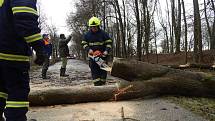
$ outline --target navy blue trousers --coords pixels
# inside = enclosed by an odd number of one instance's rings
[[[30,66],[29,63],[25,64],[15,64],[13,63],[7,64],[0,62],[0,93],[3,94],[8,94],[7,99],[2,97],[0,97],[0,114],[1,116],[3,111],[6,118],[6,121],[25,121],[27,120],[26,115],[28,108],[27,106],[21,106],[23,105],[19,103],[22,102],[28,102],[28,95],[30,90],[29,83],[29,70]],[[18,107],[15,106],[11,106],[11,104],[13,105],[14,102],[18,102]],[[10,105],[5,103],[7,102],[12,102]],[[6,105],[6,109],[5,107]]]
[[[90,59],[89,62],[89,66],[91,70],[91,74],[94,81],[94,82],[97,81],[106,81],[107,76],[107,72],[101,69],[100,68],[98,64],[92,59]],[[107,61],[106,58],[103,58],[103,60]]]

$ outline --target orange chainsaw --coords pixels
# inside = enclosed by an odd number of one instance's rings
[[[94,52],[93,55],[88,55],[88,57],[92,59],[94,61],[99,65],[100,69],[110,72],[111,71],[111,67],[107,65],[103,59],[101,58],[105,56],[101,53],[101,52],[97,50],[97,51]]]

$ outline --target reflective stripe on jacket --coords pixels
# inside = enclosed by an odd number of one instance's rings
[[[89,31],[85,34],[84,39],[82,42],[83,49],[84,48],[87,52],[90,49],[94,50],[92,51],[98,50],[102,52],[106,51],[104,50],[110,51],[112,47],[112,40],[107,33],[100,29],[99,30],[98,32],[94,33],[90,31]]]
[[[35,42],[41,41],[42,37],[40,33],[40,30],[38,26],[38,16],[36,6],[36,0],[0,0],[0,60],[13,61],[20,61],[25,62],[30,60],[31,53],[32,53],[29,45]]]

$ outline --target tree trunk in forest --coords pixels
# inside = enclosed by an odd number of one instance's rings
[[[178,0],[178,11],[177,24],[177,33],[176,46],[176,52],[180,52],[180,48],[181,38],[181,2],[182,1]]]
[[[141,24],[140,20],[139,7],[138,0],[135,0],[135,11],[136,15],[135,13],[137,24],[137,56],[138,60],[142,60],[142,45],[141,30]]]
[[[120,34],[119,25],[117,13],[116,8],[117,10],[116,6],[114,6],[115,10],[116,20],[116,32],[117,30],[116,34],[117,32],[116,37],[116,48],[114,49],[116,49],[115,53],[116,51],[115,55],[116,53],[116,57],[121,57],[121,48],[120,50],[121,46],[120,42],[121,44]]]
[[[173,35],[174,37],[174,33],[176,37],[176,29],[177,27],[176,23],[175,10],[175,0],[171,0],[171,8],[172,22],[172,39],[174,38]],[[174,43],[172,43],[173,48],[174,47]],[[176,41],[176,40],[175,39],[175,41]]]
[[[187,55],[188,57],[187,50],[188,46],[187,37],[187,26],[186,13],[184,2],[184,0],[182,0],[183,16],[184,18],[184,22],[185,28],[184,26],[185,32],[185,62],[186,64],[188,60],[187,57],[188,59]]]
[[[207,26],[208,33],[210,41],[210,50],[213,49],[215,49],[214,42],[214,40],[212,40],[212,36],[210,24],[208,19],[207,12],[207,7],[206,0],[204,0],[204,7],[205,19]]]
[[[175,37],[175,43],[176,49],[176,53],[179,53],[180,51],[180,45],[181,31],[181,5],[180,0],[178,0],[178,11],[177,16],[178,14],[177,19],[176,21],[175,16],[176,15],[175,8],[175,1],[173,0],[172,3],[172,11],[174,15],[172,15],[174,21],[173,22]]]
[[[211,0],[211,4],[214,15],[214,19],[212,27],[213,27],[212,30],[212,35],[211,42],[212,40],[214,45],[213,46],[214,48],[212,49],[215,49],[215,7],[214,2],[215,1]]]
[[[153,22],[154,28],[153,27],[154,32],[155,46],[155,50],[156,52],[155,51],[156,55],[156,62],[158,65],[158,53],[157,40],[157,36],[155,22],[153,18]]]
[[[144,45],[147,59],[147,63],[149,61],[148,57],[149,53],[149,48],[150,34],[150,26],[151,28],[150,22],[151,24],[150,18],[149,11],[147,7],[147,5],[144,10],[144,26],[145,26],[144,30],[145,36]]]
[[[125,35],[123,22],[120,8],[118,1],[119,0],[113,0],[115,1],[116,9],[116,10],[118,14],[119,19],[118,17],[120,29],[121,34],[119,35],[121,35],[122,43],[122,56],[125,57],[126,53],[126,44]]]
[[[171,54],[172,53],[174,52],[174,41],[173,43],[174,40],[173,39],[172,28],[170,20],[170,14],[169,7],[168,0],[166,0],[167,11],[168,23],[169,27],[170,39],[170,47],[169,45],[170,49],[169,49]]]
[[[201,25],[201,21],[199,9],[199,5],[198,0],[193,0],[194,10],[194,62],[202,62],[203,58],[202,49],[202,38]]]

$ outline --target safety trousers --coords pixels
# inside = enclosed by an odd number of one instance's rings
[[[102,81],[106,82],[107,74],[107,72],[101,69],[100,68],[99,66],[94,60],[90,59],[89,62],[89,66],[91,70],[91,74],[94,82],[101,81]],[[103,60],[105,60],[104,58]]]
[[[3,112],[4,112],[4,116],[6,117],[6,121],[25,121],[27,120],[26,115],[27,112],[29,107],[28,96],[30,90],[29,83],[29,69],[30,65],[20,66],[15,67],[15,65],[11,66],[6,66],[0,63],[0,111],[1,115],[0,113],[1,117]]]

